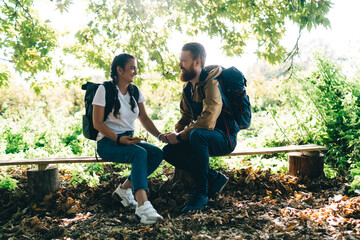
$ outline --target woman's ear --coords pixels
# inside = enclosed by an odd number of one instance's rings
[[[117,72],[119,76],[123,73],[123,69],[119,66],[117,66]]]

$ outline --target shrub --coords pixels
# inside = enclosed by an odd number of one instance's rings
[[[9,175],[5,176],[0,176],[0,189],[15,190],[18,181],[15,179],[14,179]]]
[[[267,140],[267,144],[271,146],[304,143],[313,143],[327,146],[328,149],[325,160],[328,165],[338,169],[339,173],[343,175],[349,175],[349,170],[353,169],[355,165],[360,159],[359,151],[360,135],[360,91],[358,79],[349,79],[341,73],[340,69],[330,60],[325,57],[320,55],[316,55],[316,68],[309,77],[299,77],[295,74],[291,80],[286,82],[283,95],[283,101],[287,103],[282,109],[278,108],[268,109],[278,127],[274,134],[269,134]]]

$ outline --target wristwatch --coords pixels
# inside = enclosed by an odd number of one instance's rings
[[[182,141],[181,134],[178,134],[176,137],[176,138],[180,143]]]

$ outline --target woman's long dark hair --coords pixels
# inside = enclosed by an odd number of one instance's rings
[[[117,86],[118,80],[117,70],[117,66],[120,66],[124,71],[126,65],[130,59],[135,59],[135,57],[129,54],[124,53],[116,56],[113,60],[111,67],[111,76],[114,90],[115,94],[114,110],[113,114],[116,118],[120,113],[119,112],[121,105],[118,96],[119,92],[116,86]],[[134,91],[134,85],[130,84],[129,84],[127,89],[129,93],[130,97],[130,101],[131,109],[135,113],[134,108],[137,106],[133,97]]]

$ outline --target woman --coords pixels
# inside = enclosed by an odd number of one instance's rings
[[[126,54],[120,54],[115,57],[112,63],[111,70],[111,76],[114,89],[116,96],[114,106],[112,111],[104,122],[105,104],[105,97],[106,91],[104,86],[100,85],[94,97],[93,103],[93,120],[94,126],[99,132],[97,138],[97,150],[101,158],[111,161],[121,163],[131,163],[131,175],[114,191],[113,197],[121,202],[123,206],[128,207],[136,208],[135,215],[141,223],[147,224],[151,224],[162,218],[153,207],[148,200],[147,195],[148,189],[147,178],[159,165],[163,158],[163,152],[157,147],[145,142],[141,142],[137,139],[132,139],[134,131],[134,122],[137,116],[145,129],[160,140],[166,142],[166,138],[162,133],[158,131],[151,119],[147,116],[144,103],[145,99],[139,88],[138,104],[134,96],[134,91],[135,85],[131,84],[137,74],[137,61],[132,55]],[[132,190],[135,194],[135,200],[133,195]]]

